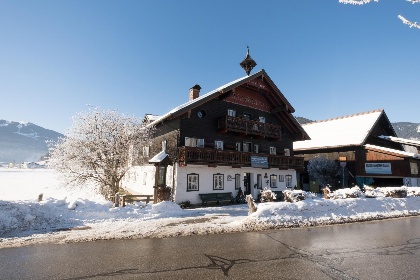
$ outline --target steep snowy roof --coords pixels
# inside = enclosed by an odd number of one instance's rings
[[[378,136],[381,138],[385,140],[389,140],[390,141],[399,143],[407,145],[412,146],[420,147],[420,141],[416,140],[402,138],[391,136]]]
[[[246,76],[231,82],[220,87],[214,90],[195,99],[181,105],[175,108],[169,112],[153,121],[153,122],[148,125],[150,126],[154,126],[173,115],[189,107],[193,107],[193,105],[198,104],[209,99],[213,98],[214,95],[227,88],[229,88],[233,85],[237,85],[236,84],[255,76],[259,75],[263,70],[260,71],[250,76]]]
[[[150,121],[154,121],[162,117],[158,115],[149,114],[145,114],[147,115],[145,117]]]
[[[156,155],[151,159],[150,158],[149,163],[159,163],[163,161],[168,155],[166,152],[162,151]]]
[[[299,141],[294,142],[294,151],[304,150],[337,147],[362,145],[372,129],[384,112],[381,108],[380,110],[371,111],[327,120],[305,124],[302,126],[311,138],[311,140]]]
[[[416,153],[412,153],[394,149],[382,147],[374,145],[367,144],[363,146],[369,149],[376,150],[388,153],[400,155],[404,157],[410,157],[418,159],[420,159],[420,155]]]

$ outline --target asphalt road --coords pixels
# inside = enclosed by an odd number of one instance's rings
[[[119,240],[78,243],[59,245],[42,245],[0,250],[0,279],[371,279],[420,279],[420,217],[407,218],[322,227],[243,233],[158,239]]]

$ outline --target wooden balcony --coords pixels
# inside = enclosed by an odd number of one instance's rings
[[[239,118],[225,115],[219,118],[218,121],[218,132],[225,133],[229,131],[238,133],[244,135],[252,135],[260,137],[267,137],[273,140],[281,140],[281,128],[280,126],[264,123],[257,121],[253,121],[242,118]]]
[[[178,159],[180,166],[186,166],[189,164],[199,165],[220,166],[245,167],[251,167],[251,156],[267,157],[268,163],[268,167],[270,168],[289,169],[304,170],[304,157],[299,157],[283,156],[264,154],[258,154],[243,152],[212,149],[191,147],[182,147],[178,149]]]

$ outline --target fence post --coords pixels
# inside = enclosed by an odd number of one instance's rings
[[[115,202],[114,206],[117,207],[119,207],[119,201],[120,197],[119,199],[119,195],[118,191],[115,195]]]

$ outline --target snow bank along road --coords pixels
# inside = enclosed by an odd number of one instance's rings
[[[75,189],[61,187],[53,170],[18,170],[0,169],[0,248],[21,246],[44,243],[59,243],[127,238],[164,237],[260,230],[289,227],[321,225],[416,215],[420,215],[420,196],[414,196],[420,193],[420,188],[410,188],[410,195],[405,198],[394,198],[386,197],[378,191],[373,198],[364,197],[341,199],[325,199],[320,197],[307,195],[306,199],[295,203],[283,202],[259,203],[257,212],[248,215],[249,207],[245,204],[189,209],[182,209],[172,202],[164,202],[154,205],[140,204],[117,208],[112,207],[112,204],[94,193],[93,188]],[[44,199],[39,203],[37,199],[40,193],[44,193]],[[344,195],[339,192],[336,198]]]

